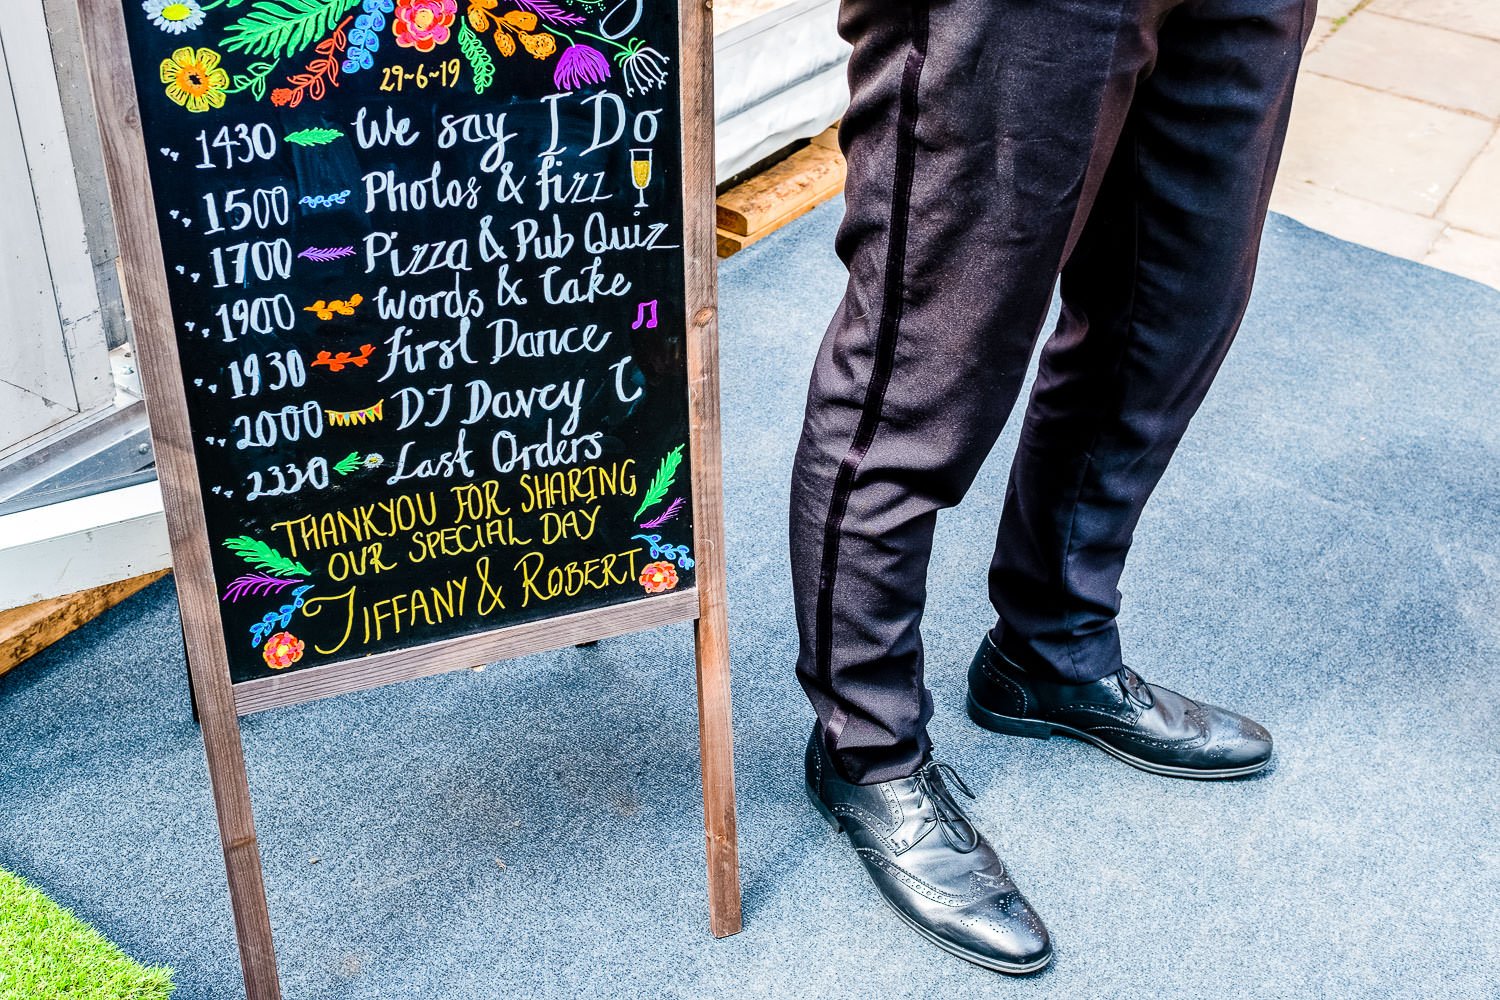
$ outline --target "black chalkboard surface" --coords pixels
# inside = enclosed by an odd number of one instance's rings
[[[201,725],[248,1000],[281,997],[238,716],[259,710],[692,620],[698,713],[710,930],[721,937],[740,930],[719,432],[713,212],[712,23],[703,0],[220,0],[77,0],[172,552],[192,689]]]
[[[682,161],[674,5],[625,0],[126,0],[125,19],[231,678],[239,682],[693,587],[695,563],[684,340]]]

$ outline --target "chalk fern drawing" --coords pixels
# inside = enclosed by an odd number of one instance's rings
[[[360,0],[256,0],[247,12],[229,26],[220,44],[225,50],[280,60],[306,48],[319,38],[330,33],[348,11],[359,5]]]
[[[662,542],[660,535],[646,535],[639,534],[632,536],[632,540],[641,540],[647,542],[650,548],[649,558],[674,560],[680,568],[685,570],[694,568],[695,562],[691,557],[689,548],[685,545],[674,545]]]
[[[639,523],[639,527],[647,530],[657,528],[675,518],[684,506],[684,499],[679,497],[673,500],[666,510],[662,513],[648,521]]]
[[[224,539],[223,544],[241,558],[256,568],[282,575],[310,576],[310,571],[299,562],[282,555],[279,551],[266,543],[245,535]]]
[[[285,140],[297,145],[310,146],[317,146],[329,144],[344,136],[342,131],[334,128],[314,127],[300,130],[287,134]]]
[[[244,596],[264,596],[270,594],[278,594],[283,590],[303,581],[296,578],[287,578],[261,573],[248,573],[237,577],[228,584],[221,600],[231,602],[237,602]]]
[[[349,245],[333,247],[308,247],[298,253],[297,257],[316,262],[329,262],[349,257],[355,255],[355,248]]]
[[[345,29],[352,18],[346,17],[334,30],[332,35],[315,46],[316,58],[309,62],[303,72],[294,74],[288,78],[289,87],[277,88],[271,92],[271,101],[274,106],[295,108],[300,105],[304,98],[314,101],[321,100],[330,88],[337,87],[341,60],[339,54],[347,47],[347,37]]]
[[[305,605],[304,594],[314,588],[310,583],[294,589],[291,594],[293,600],[283,605],[276,611],[267,613],[261,620],[250,627],[252,645],[257,647],[262,645],[274,630],[288,628],[295,614]]]
[[[680,444],[663,458],[638,508],[633,515],[633,519],[639,519],[644,512],[663,500],[675,481],[675,475],[681,462],[684,445]]]

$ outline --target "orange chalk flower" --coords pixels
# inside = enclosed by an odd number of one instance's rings
[[[492,14],[497,5],[498,0],[469,0],[469,7],[467,13],[467,20],[474,31],[481,33],[487,31],[492,17],[499,16]]]
[[[267,665],[273,669],[285,669],[302,658],[305,646],[304,642],[288,632],[280,632],[271,636],[263,649],[263,657]]]
[[[166,85],[166,95],[175,103],[192,112],[200,112],[223,107],[230,80],[228,73],[221,67],[219,53],[207,48],[182,47],[173,52],[171,58],[161,61],[159,73],[160,81]]]
[[[674,589],[678,583],[678,574],[672,562],[666,561],[658,561],[646,565],[641,573],[639,581],[647,593],[653,594],[660,593]]]

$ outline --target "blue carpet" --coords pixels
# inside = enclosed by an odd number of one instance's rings
[[[722,266],[728,513],[745,932],[720,942],[706,933],[690,634],[682,627],[249,717],[242,726],[288,1000],[765,996],[1500,997],[1497,654],[1499,647],[1500,294],[1461,279],[1360,249],[1275,218],[1267,231],[1260,285],[1236,349],[1145,517],[1124,583],[1126,655],[1148,678],[1257,715],[1278,738],[1275,768],[1250,782],[1208,785],[1149,777],[1070,741],[1016,741],[981,733],[962,716],[963,668],[989,617],[983,577],[1015,431],[1003,440],[967,502],[940,522],[927,623],[937,745],[979,791],[975,813],[1052,929],[1059,953],[1050,971],[1021,982],[986,973],[922,944],[878,904],[855,862],[800,798],[798,760],[810,714],[791,676],[794,640],[784,542],[788,471],[812,352],[843,284],[830,244],[841,206],[829,204]],[[238,969],[201,746],[187,709],[175,600],[167,583],[156,585],[0,680],[0,861],[87,918],[139,960],[175,966],[182,1000],[237,995]]]

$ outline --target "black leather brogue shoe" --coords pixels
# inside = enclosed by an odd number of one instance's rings
[[[821,733],[815,729],[806,753],[807,793],[813,805],[837,832],[844,832],[886,903],[918,934],[950,953],[991,970],[1017,975],[1038,971],[1051,961],[1052,951],[1046,928],[1007,874],[1004,865],[955,801],[948,782],[970,797],[974,797],[950,766],[932,760],[914,775],[871,785],[856,785],[842,779],[833,768],[822,745]]]
[[[1003,655],[986,634],[969,670],[968,714],[977,724],[993,732],[1046,739],[1057,733],[1089,743],[1138,768],[1155,774],[1198,779],[1240,778],[1262,770],[1272,757],[1272,739],[1267,730],[1252,720],[1228,710],[1194,701],[1170,690],[1146,682],[1127,666],[1092,683],[1072,684],[1039,678]]]

